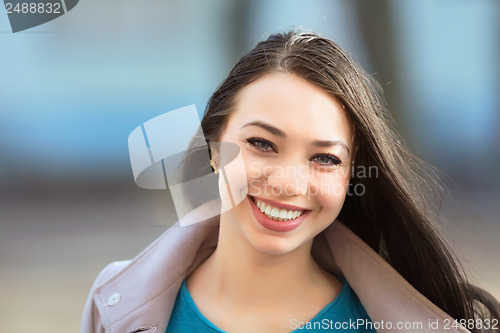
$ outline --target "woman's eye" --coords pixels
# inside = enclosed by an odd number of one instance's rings
[[[333,155],[329,154],[319,154],[321,155],[317,155],[312,159],[321,165],[324,166],[336,166],[341,164],[342,162],[339,158]]]
[[[271,152],[271,151],[275,152],[277,151],[274,145],[274,144],[267,140],[262,138],[253,137],[246,140],[252,146],[264,152]]]

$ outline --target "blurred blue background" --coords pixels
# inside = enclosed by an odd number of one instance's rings
[[[128,155],[127,138],[131,131],[145,121],[170,110],[195,103],[201,118],[207,100],[239,58],[271,33],[300,27],[312,29],[338,42],[369,72],[381,82],[398,129],[414,152],[443,171],[454,198],[446,201],[442,211],[449,220],[442,226],[476,282],[500,297],[499,273],[500,155],[500,2],[493,0],[348,1],[344,0],[297,1],[293,0],[255,1],[212,0],[112,1],[82,0],[72,11],[53,21],[26,31],[12,34],[6,13],[0,12],[0,260],[2,270],[0,277],[0,321],[16,332],[52,332],[51,321],[77,330],[84,300],[94,277],[108,261],[133,257],[169,225],[171,204],[168,193],[135,188]],[[28,314],[34,324],[20,329],[16,324]]]

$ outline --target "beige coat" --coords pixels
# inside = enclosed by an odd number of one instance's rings
[[[84,310],[81,333],[130,333],[135,332],[164,333],[183,279],[187,276],[215,250],[218,237],[218,216],[197,224],[181,227],[178,223],[173,226],[135,258],[129,261],[116,262],[109,265],[100,273],[93,285]],[[317,261],[328,270],[344,276],[358,296],[375,326],[378,332],[469,332],[464,329],[457,330],[452,328],[453,319],[427,299],[415,289],[384,260],[357,236],[339,221],[335,222],[321,234],[317,236],[313,245],[313,254]],[[416,328],[398,328],[397,325],[409,325]],[[429,328],[429,323],[440,326]],[[448,323],[448,329],[443,328]],[[387,329],[390,324],[393,329]]]

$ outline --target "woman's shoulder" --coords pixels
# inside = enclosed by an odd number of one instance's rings
[[[216,228],[211,224],[198,224],[182,227],[177,223],[165,231],[162,235],[131,260],[112,262],[102,269],[95,280],[90,291],[84,310],[82,322],[82,332],[89,333],[104,332],[103,324],[109,325],[122,325],[123,331],[130,331],[131,323],[124,319],[133,314],[143,319],[143,321],[158,322],[158,309],[162,309],[166,315],[172,307],[180,284],[190,271],[206,259],[215,248],[217,240]]]
[[[81,332],[95,332],[93,333],[104,332],[104,328],[100,317],[94,303],[94,297],[98,288],[105,284],[116,276],[129,264],[130,260],[124,261],[115,261],[105,266],[99,273],[92,286],[85,305],[84,307],[81,325]],[[111,302],[116,301],[116,297],[108,299],[108,304]]]
[[[96,278],[94,283],[94,287],[97,287],[105,283],[110,280],[115,276],[119,274],[131,261],[132,260],[125,260],[121,261],[115,261],[108,264],[102,269]]]

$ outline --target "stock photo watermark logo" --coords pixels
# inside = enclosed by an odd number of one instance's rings
[[[318,196],[333,200],[349,195],[362,196],[366,194],[366,180],[380,177],[378,166],[348,165],[332,167],[312,167],[308,164],[300,165],[271,165],[261,162],[246,163],[239,145],[232,142],[208,142],[204,135],[195,105],[190,105],[169,111],[146,121],[131,132],[128,138],[130,161],[135,182],[141,188],[153,190],[169,190],[176,215],[182,227],[191,225],[221,214],[235,207],[246,199],[248,195],[255,196],[273,197],[302,195],[310,199]]]
[[[36,0],[32,1],[26,0],[4,0],[5,11],[8,16],[11,27],[13,33],[29,29],[48,22],[65,14],[72,9],[78,4],[79,0]]]
[[[274,196],[293,196],[299,194],[306,195],[308,199],[319,195],[334,196],[344,195],[353,196],[363,196],[366,192],[366,186],[362,183],[354,183],[350,180],[355,179],[379,178],[379,170],[377,166],[352,165],[351,168],[338,168],[332,172],[327,172],[325,168],[313,169],[303,166],[271,166],[267,165],[263,167],[258,163],[252,163],[249,169],[251,176],[249,182],[249,192],[255,195]],[[271,183],[268,179],[273,179]],[[274,179],[279,179],[276,183]]]

